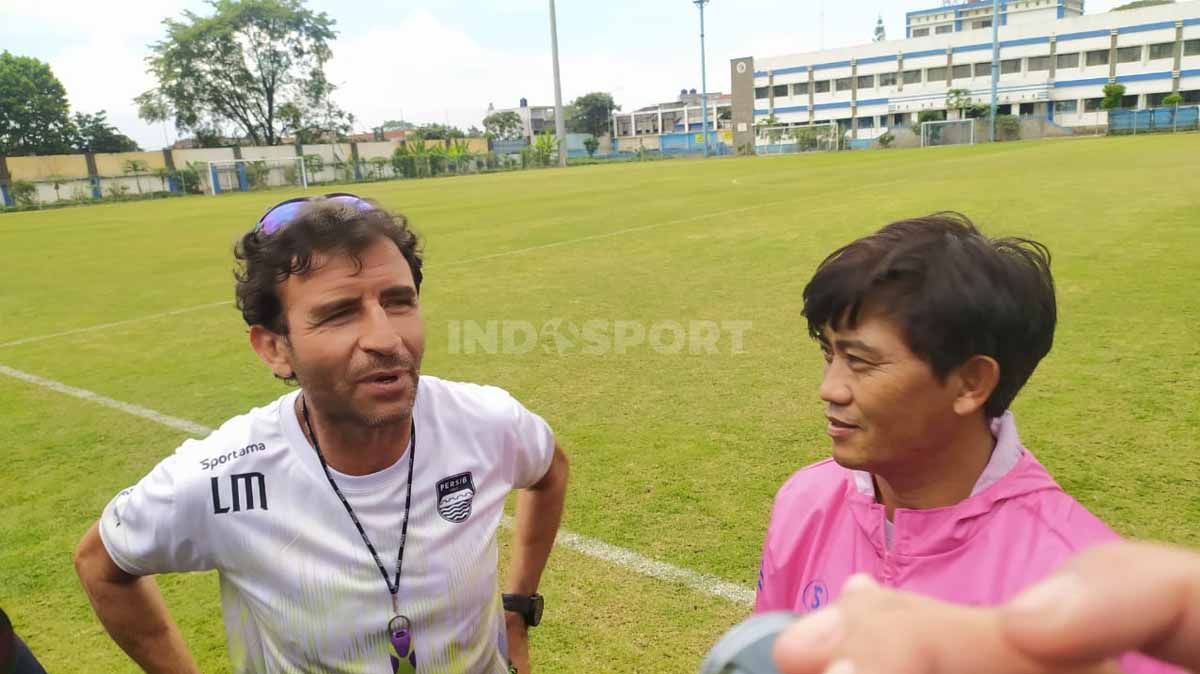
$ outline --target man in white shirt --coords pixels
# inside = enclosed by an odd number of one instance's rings
[[[158,592],[154,574],[217,569],[231,664],[235,672],[501,673],[512,664],[523,674],[529,671],[527,628],[540,620],[542,600],[536,589],[559,527],[567,480],[567,462],[547,424],[501,389],[451,382],[419,374],[425,338],[418,299],[422,275],[417,240],[403,219],[351,194],[287,201],[271,209],[238,244],[237,298],[256,352],[277,378],[299,383],[300,389],[230,420],[204,440],[188,440],[133,487],[117,495],[78,546],[75,566],[99,618],[119,646],[147,672],[199,672]],[[496,532],[510,490],[520,488],[507,595],[498,592]]]

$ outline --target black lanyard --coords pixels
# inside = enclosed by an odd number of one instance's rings
[[[304,420],[312,440],[313,445],[329,483],[347,511],[371,554],[391,594],[393,609],[398,611],[398,594],[404,554],[411,501],[415,451],[416,443],[415,419],[412,420],[410,445],[408,449],[409,455],[408,480],[404,514],[394,584],[389,578],[386,570],[375,548],[349,503],[334,480],[319,446],[319,442],[311,423],[305,398],[302,395],[301,400]]]

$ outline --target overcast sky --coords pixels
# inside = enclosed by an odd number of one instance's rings
[[[327,72],[339,88],[335,101],[357,117],[356,130],[367,130],[387,119],[478,125],[490,102],[499,107],[515,106],[522,95],[535,105],[553,105],[552,69],[549,48],[548,0],[406,0],[387,2],[310,1],[309,6],[336,19],[339,34]],[[206,4],[190,0],[0,0],[0,48],[48,62],[67,90],[73,113],[108,110],[108,118],[145,148],[158,148],[175,140],[175,130],[140,122],[131,98],[155,85],[143,66],[149,44],[163,37],[162,20],[188,9],[206,14]],[[700,88],[699,25],[697,9],[690,0],[557,0],[557,14],[564,103],[588,91],[609,91],[626,110],[674,98],[681,88]],[[904,12],[936,6],[941,0],[714,0],[705,8],[709,91],[729,90],[729,58],[744,56],[770,56],[870,42],[877,16],[882,14],[889,38],[903,37]],[[1119,0],[1087,0],[1088,14],[1111,9]]]

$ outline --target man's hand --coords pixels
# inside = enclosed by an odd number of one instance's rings
[[[806,617],[781,634],[775,645],[775,659],[782,674],[1028,674],[1107,674],[1121,671],[1112,658],[1138,651],[1200,672],[1200,555],[1177,548],[1148,544],[1120,543],[1092,548],[1066,564],[1062,570],[1004,605],[992,608],[963,607],[880,587],[864,575],[850,578],[838,602]],[[1137,655],[1121,658],[1126,674],[1178,671]]]
[[[512,664],[516,667],[518,674],[529,674],[531,670],[529,651],[528,628],[521,616],[511,612],[505,612],[507,640],[509,651],[508,656]]]

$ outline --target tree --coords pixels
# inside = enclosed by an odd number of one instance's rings
[[[148,171],[148,163],[142,160],[130,159],[123,162],[123,172],[128,175],[134,175],[139,195],[143,193],[140,183],[140,176]]]
[[[1120,11],[1167,4],[1173,4],[1175,0],[1134,0],[1136,1],[1115,7],[1112,11]]]
[[[1126,90],[1124,84],[1114,83],[1105,84],[1102,90],[1103,96],[1100,107],[1105,110],[1117,108],[1121,107],[1121,103]]]
[[[431,123],[420,126],[412,133],[410,137],[426,140],[445,140],[457,138],[465,138],[466,134],[460,129],[454,126]]]
[[[969,90],[960,88],[954,88],[947,91],[945,102],[947,109],[959,111],[961,118],[965,118],[964,110],[972,106],[973,102]]]
[[[394,130],[400,130],[415,129],[416,125],[407,121],[399,120],[388,120],[383,122],[380,128],[385,131]]]
[[[589,136],[584,142],[584,147],[588,154],[589,158],[593,158],[595,153],[599,147],[599,141],[593,136]]]
[[[74,125],[76,132],[75,145],[77,150],[81,152],[116,152],[139,151],[140,147],[134,140],[121,133],[112,125],[106,121],[106,111],[102,110],[94,114],[76,113],[74,117]]]
[[[511,111],[505,112],[494,112],[485,117],[482,122],[487,134],[492,137],[506,140],[520,138],[522,134],[522,121],[518,113]]]
[[[1163,98],[1160,105],[1167,106],[1177,106],[1183,102],[1183,97],[1178,93],[1172,93]]]
[[[231,123],[255,144],[276,145],[285,134],[336,132],[348,124],[348,115],[331,102],[334,86],[325,78],[324,67],[331,56],[330,43],[335,37],[334,21],[323,12],[315,13],[305,8],[302,0],[208,0],[214,14],[205,17],[186,10],[181,20],[165,19],[166,37],[151,46],[152,55],[147,58],[148,70],[158,81],[158,87],[136,98],[142,118],[154,123],[172,117],[179,131],[217,128]]]
[[[17,56],[5,51],[0,56],[0,155],[10,156],[70,153],[73,132],[65,90],[48,65],[34,58]]]
[[[621,108],[614,103],[611,94],[603,92],[593,92],[577,98],[570,104],[570,108],[566,113],[566,124],[569,131],[576,133],[588,133],[597,137],[604,135],[608,132],[612,112]]]

